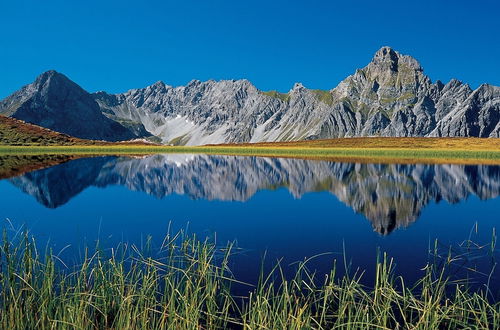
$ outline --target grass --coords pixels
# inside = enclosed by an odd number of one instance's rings
[[[169,146],[131,142],[116,143],[78,139],[8,117],[0,116],[0,155],[40,155],[44,154],[59,155],[139,155],[159,153],[194,153],[281,157],[289,157],[338,161],[364,162],[431,163],[488,164],[500,164],[500,139],[462,138],[393,138],[371,137],[282,142],[229,144],[197,146]],[[182,143],[183,137],[178,137],[173,143]]]
[[[376,265],[376,275],[372,286],[361,285],[362,271],[340,277],[336,275],[336,262],[331,272],[320,279],[307,269],[307,260],[297,264],[295,276],[287,278],[278,262],[270,273],[261,275],[259,283],[250,290],[249,295],[240,299],[231,295],[231,286],[237,283],[229,268],[232,245],[220,250],[208,241],[198,241],[195,236],[185,237],[181,234],[166,237],[158,252],[154,252],[149,242],[143,250],[124,244],[108,251],[101,250],[98,245],[93,254],[87,249],[79,266],[66,266],[58,256],[49,250],[42,254],[26,233],[17,239],[9,240],[4,232],[0,264],[0,327],[15,329],[212,329],[230,328],[257,329],[331,329],[338,328],[417,329],[498,328],[500,324],[500,303],[489,300],[485,291],[470,291],[465,282],[453,281],[447,276],[446,267],[453,262],[449,257],[444,265],[428,264],[422,277],[414,286],[408,286],[404,279],[394,275],[394,260],[382,254]]]
[[[500,139],[494,138],[464,138],[460,137],[444,138],[416,137],[356,137],[352,138],[323,139],[313,140],[308,140],[285,142],[264,142],[249,144],[230,144],[234,146],[250,146],[295,147],[324,148],[354,148],[377,149],[436,149],[459,150],[479,150],[500,151]]]
[[[170,144],[174,146],[178,146],[183,145],[189,140],[189,134],[186,133],[186,134],[176,137],[169,141],[169,145]]]
[[[322,102],[328,105],[332,105],[334,101],[333,96],[329,91],[316,89],[310,91]]]
[[[81,145],[94,144],[97,142],[86,140],[76,138],[34,125],[32,125],[16,119],[0,115],[0,145],[5,144],[16,146],[26,146],[33,145],[31,146],[44,145],[73,145],[77,144]]]
[[[45,128],[24,122],[24,121],[13,118],[0,115],[0,148],[5,146],[16,147],[38,147],[61,146],[93,146],[130,145],[148,145],[143,142],[136,142],[132,141],[128,142],[110,142],[94,140],[90,140],[77,138]],[[148,140],[155,140],[155,137],[148,137]]]
[[[405,163],[445,163],[468,164],[500,164],[500,139],[462,138],[343,138],[338,139],[286,142],[192,146],[174,146],[119,144],[94,145],[50,146],[18,146],[0,145],[0,155],[66,154],[79,155],[141,155],[159,153],[197,153],[227,155],[263,156],[276,157],[286,157],[338,161],[364,162]]]
[[[261,93],[263,94],[280,100],[283,102],[288,102],[290,99],[290,95],[287,93],[281,93],[274,90],[270,91],[266,91]]]

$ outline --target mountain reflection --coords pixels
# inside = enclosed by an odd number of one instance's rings
[[[372,224],[374,230],[385,235],[397,228],[408,226],[418,218],[423,208],[430,202],[444,200],[455,204],[473,194],[484,200],[497,197],[500,191],[500,167],[481,165],[415,165],[342,163],[294,159],[196,155],[156,155],[140,158],[118,157],[99,157],[78,159],[9,179],[13,184],[26,193],[31,195],[48,208],[57,208],[90,186],[104,187],[112,185],[121,185],[135,191],[141,191],[160,198],[173,194],[186,195],[194,199],[241,201],[249,200],[258,190],[286,187],[297,199],[307,192],[320,191],[329,191],[356,212],[364,215]]]

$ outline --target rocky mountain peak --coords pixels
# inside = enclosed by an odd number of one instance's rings
[[[378,50],[369,64],[363,68],[358,70],[339,84],[332,92],[339,99],[348,100],[349,106],[352,111],[360,111],[363,115],[370,114],[378,114],[379,120],[375,126],[370,122],[371,128],[362,133],[370,135],[385,130],[392,115],[400,110],[412,108],[426,95],[430,95],[431,85],[430,79],[423,74],[423,70],[417,60],[410,56],[401,54],[390,47],[385,46]],[[387,135],[396,134],[388,131]],[[389,126],[387,130],[393,130]]]
[[[158,87],[164,87],[167,85],[162,81],[160,80],[156,82],[151,86]]]
[[[397,71],[397,66],[399,57],[399,53],[394,50],[390,47],[384,46],[376,52],[373,58],[371,63],[375,64],[376,65],[384,66],[388,65],[388,68],[392,70],[393,71]]]
[[[54,70],[50,70],[41,74],[37,77],[33,83],[34,85],[38,85],[39,86],[44,85],[54,80],[66,81],[71,82],[66,76]]]
[[[201,85],[202,83],[201,81],[197,79],[192,79],[194,80],[189,81],[185,87],[186,88],[195,88]]]
[[[476,90],[472,92],[471,97],[472,100],[475,100],[482,104],[489,106],[495,106],[497,110],[500,110],[500,87],[494,86],[487,84],[481,84]]]
[[[421,66],[417,60],[410,56],[401,54],[390,47],[384,46],[376,52],[369,66],[378,68],[383,71],[388,70],[393,72],[397,72],[401,70],[409,69],[417,71],[422,72],[423,70]]]
[[[39,75],[33,83],[25,86],[15,93],[3,100],[0,104],[0,113],[20,120],[79,138],[116,141],[133,139],[137,137],[134,132],[117,122],[105,116],[91,94],[87,92],[77,84],[62,74],[54,70],[50,70]]]
[[[292,91],[300,90],[305,89],[304,85],[302,83],[298,82],[296,82],[293,86],[291,90]]]
[[[159,92],[165,92],[166,90],[169,86],[164,83],[164,82],[160,80],[149,86],[146,88],[152,91]]]
[[[36,78],[34,83],[37,84],[43,84],[48,80],[53,77],[59,74],[57,71],[53,70],[49,70],[45,72],[44,72],[41,74]]]
[[[71,93],[71,95],[79,96],[88,94],[84,89],[64,75],[54,70],[50,70],[45,72],[38,76],[32,84],[27,86],[28,90],[37,91],[47,96],[49,95],[53,95],[56,97],[64,97]]]

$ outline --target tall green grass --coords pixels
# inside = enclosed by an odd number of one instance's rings
[[[325,329],[340,328],[415,329],[500,328],[500,304],[489,300],[486,292],[469,290],[463,283],[450,280],[447,276],[446,264],[438,266],[430,262],[425,268],[425,273],[415,286],[408,287],[403,278],[394,276],[394,260],[380,253],[376,266],[376,274],[372,287],[362,285],[363,272],[357,272],[338,277],[335,261],[330,273],[320,279],[307,268],[307,261],[299,263],[294,277],[286,277],[279,263],[267,274],[262,273],[258,285],[249,288],[249,295],[241,300],[231,295],[231,288],[237,281],[228,268],[232,246],[220,250],[208,241],[200,241],[195,237],[167,236],[158,252],[153,253],[149,243],[143,250],[123,243],[115,249],[103,251],[97,246],[92,253],[87,248],[79,266],[66,266],[58,255],[49,250],[42,253],[26,233],[19,239],[9,240],[4,233],[1,251],[0,274],[0,327],[6,329],[208,329],[231,328],[258,329]]]

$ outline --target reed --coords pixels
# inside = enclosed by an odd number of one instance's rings
[[[237,283],[228,266],[231,257],[232,245],[221,250],[209,241],[182,234],[168,235],[159,249],[152,249],[149,240],[144,248],[123,244],[113,249],[104,251],[98,245],[92,250],[86,249],[79,266],[66,266],[58,256],[49,249],[42,253],[27,233],[16,239],[9,239],[4,231],[0,254],[0,327],[14,329],[207,329],[233,328],[256,329],[325,329],[340,328],[415,329],[500,328],[500,304],[488,298],[486,290],[471,291],[465,281],[457,281],[447,276],[447,267],[453,262],[453,258],[442,257],[443,262],[430,262],[425,268],[425,274],[416,284],[408,285],[403,278],[395,276],[393,259],[379,252],[373,286],[362,285],[363,272],[347,272],[342,277],[336,274],[338,262],[334,261],[331,272],[321,278],[307,268],[307,260],[296,264],[296,273],[291,278],[285,275],[279,261],[269,273],[261,274],[259,282],[249,289],[249,295],[241,300],[231,295],[231,287]],[[495,250],[494,239],[486,251]]]

